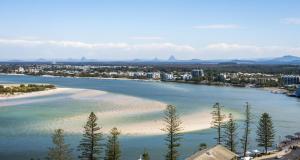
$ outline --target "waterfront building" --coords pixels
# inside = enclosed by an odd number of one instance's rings
[[[174,80],[174,77],[172,73],[171,74],[167,73],[162,73],[161,76],[161,80],[166,81]]]
[[[278,78],[275,78],[265,77],[263,78],[256,78],[255,80],[257,84],[265,84],[269,82],[274,82],[274,83],[278,82]]]
[[[19,67],[17,71],[17,72],[22,73],[26,72],[24,71],[26,70],[22,67]]]
[[[108,74],[112,77],[114,77],[118,75],[118,73],[116,72],[111,72]]]
[[[134,77],[134,72],[128,72],[128,76],[130,77]]]
[[[300,97],[300,84],[297,89],[295,95],[297,96],[295,97]]]
[[[160,79],[160,72],[153,72],[153,77],[152,78],[157,80]]]
[[[147,79],[152,79],[153,77],[153,73],[152,72],[148,72],[146,75]]]
[[[232,152],[223,146],[221,145],[216,145],[216,146],[196,152],[196,153],[186,159],[187,160],[237,160],[238,155]]]
[[[201,69],[193,69],[191,72],[192,78],[197,78],[204,77],[204,71]]]
[[[139,72],[141,71],[137,72],[134,72],[134,78],[136,79],[145,77],[147,75],[143,72]]]
[[[283,85],[287,86],[288,85],[293,85],[300,84],[300,76],[289,75],[285,75],[281,77]]]
[[[186,73],[182,75],[182,79],[185,80],[191,80],[192,79],[192,75],[188,73]]]
[[[221,73],[217,76],[217,80],[221,82],[224,82],[225,81],[227,77],[226,74],[222,73]]]
[[[39,71],[39,69],[33,68],[28,68],[28,72],[31,73],[38,73]]]

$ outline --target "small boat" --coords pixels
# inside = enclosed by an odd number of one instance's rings
[[[297,97],[296,93],[287,93],[287,96],[292,97]]]

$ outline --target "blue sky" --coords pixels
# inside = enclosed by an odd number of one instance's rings
[[[0,0],[0,60],[17,59],[29,59],[44,58],[48,59],[65,58],[79,58],[83,56],[103,60],[121,60],[138,58],[143,59],[152,59],[156,57],[163,59],[173,55],[179,59],[190,59],[194,58],[205,59],[257,58],[282,56],[288,54],[300,56],[300,0],[294,0],[164,0],[93,0]]]

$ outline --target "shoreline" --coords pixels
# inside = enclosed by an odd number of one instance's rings
[[[14,94],[9,94],[3,95],[5,94],[0,94],[0,100],[8,100],[13,99],[28,98],[35,97],[46,96],[54,94],[57,94],[68,90],[71,88],[55,88],[53,89],[49,89],[41,91],[37,91],[24,93],[19,92]]]
[[[41,77],[56,78],[79,78],[90,79],[107,80],[127,80],[138,81],[155,82],[162,82],[164,81],[153,79],[134,79],[122,77],[123,78],[114,78],[110,77],[112,78],[107,77],[109,78],[103,77],[78,77],[66,76],[62,76],[46,75],[36,75],[20,74],[12,74],[0,73],[0,75],[10,75],[27,76],[37,76]]]
[[[121,78],[112,78],[94,77],[80,77],[62,76],[44,75],[36,75],[18,74],[14,74],[0,73],[0,75],[9,75],[28,76],[34,76],[54,78],[56,77],[61,78],[83,78],[88,79],[107,80],[122,80],[135,81],[154,82],[174,83],[184,84],[199,85],[209,86],[222,87],[244,88],[248,88],[259,89],[270,92],[270,93],[275,94],[284,94],[289,97],[292,97],[288,95],[289,91],[280,87],[253,87],[253,85],[248,85],[244,86],[234,85],[227,83],[222,84],[220,83],[213,84],[208,83],[204,83],[192,81],[180,81],[176,80],[172,81],[166,81],[151,79],[139,79]]]

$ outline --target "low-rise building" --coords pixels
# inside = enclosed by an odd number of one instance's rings
[[[22,67],[20,67],[15,71],[19,73],[24,73],[25,71],[26,70]]]
[[[191,80],[192,79],[192,75],[188,73],[186,73],[182,75],[182,79],[185,80]]]
[[[300,76],[290,75],[285,75],[281,77],[283,85],[287,86],[288,85],[293,85],[300,84]]]
[[[148,72],[146,75],[147,79],[157,79],[155,80],[160,79],[160,73],[158,72]]]
[[[197,152],[191,156],[185,159],[188,160],[237,160],[238,155],[232,152],[226,148],[221,145],[217,145],[211,148],[202,150]]]
[[[160,79],[160,72],[153,72],[153,79],[157,79],[156,80]]]
[[[270,82],[278,82],[278,79],[276,78],[264,77],[262,78],[256,78],[255,80],[257,84],[264,84]]]
[[[174,80],[174,77],[172,73],[162,73],[161,76],[161,80],[165,81],[169,81]]]

